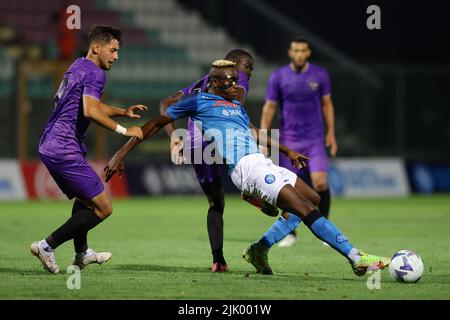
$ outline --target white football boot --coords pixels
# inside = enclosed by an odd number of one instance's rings
[[[55,273],[54,274],[58,273],[60,269],[56,263],[56,260],[55,255],[53,250],[49,247],[44,248],[43,245],[43,240],[39,241],[37,241],[32,243],[30,249],[32,254],[38,258],[41,262],[44,268],[45,269],[51,273]]]
[[[102,252],[98,253],[89,248],[86,252],[82,253],[75,253],[72,264],[77,266],[81,269],[80,270],[84,268],[88,265],[92,263],[102,264],[110,259],[112,255],[110,252]]]

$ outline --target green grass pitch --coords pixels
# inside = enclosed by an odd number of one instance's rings
[[[346,260],[313,236],[305,226],[299,227],[299,241],[294,247],[286,248],[273,247],[270,257],[275,276],[257,275],[252,267],[241,258],[241,254],[247,245],[259,238],[275,219],[268,217],[235,196],[227,196],[224,218],[225,224],[225,240],[224,253],[229,266],[229,272],[221,274],[210,273],[211,258],[206,226],[207,200],[203,197],[138,198],[113,201],[114,215],[89,233],[89,245],[97,251],[105,250],[113,252],[112,260],[103,265],[91,265],[81,272],[81,289],[68,290],[66,283],[69,276],[66,272],[73,255],[72,243],[68,242],[57,249],[57,261],[61,269],[60,275],[53,275],[44,271],[38,260],[30,254],[29,247],[32,241],[40,240],[66,220],[70,216],[71,202],[0,202],[0,299],[291,299],[295,300],[312,299],[450,299],[450,195],[428,196],[417,196],[406,199],[333,199],[331,219],[348,237],[355,246],[371,253],[390,256],[399,249],[412,249],[422,256],[425,266],[423,278],[417,284],[401,284],[390,279],[387,269],[381,273],[381,289],[368,290],[366,279],[354,276]]]

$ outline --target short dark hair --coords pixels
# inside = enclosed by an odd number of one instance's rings
[[[108,43],[115,39],[121,44],[121,40],[122,32],[118,29],[111,26],[103,25],[94,25],[90,30],[88,34],[88,41],[90,45],[93,42]]]
[[[298,37],[293,38],[289,44],[289,48],[291,44],[292,43],[306,43],[310,48],[310,45],[308,41],[304,38],[300,36],[296,36]]]
[[[254,60],[251,54],[248,52],[244,50],[240,49],[234,49],[227,53],[227,54],[224,59],[226,60],[230,60],[231,61],[236,62],[242,58],[244,57],[248,57]]]

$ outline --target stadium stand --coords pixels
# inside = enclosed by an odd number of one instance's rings
[[[135,98],[150,98],[159,99],[186,85],[203,74],[212,58],[221,57],[231,49],[238,47],[252,51],[252,49],[234,42],[223,29],[213,28],[202,20],[199,14],[186,10],[174,0],[137,1],[133,0],[111,0],[83,1],[73,2],[82,8],[81,26],[84,31],[90,26],[96,24],[107,24],[116,26],[123,30],[124,46],[120,53],[121,63],[114,67],[108,76],[109,84],[115,87],[114,91],[109,92],[110,97],[119,99],[131,95]],[[30,47],[35,51],[34,58],[58,59],[58,29],[54,27],[60,8],[51,0],[37,1],[27,0],[19,2],[0,0],[0,26],[14,28],[14,40],[10,47],[22,47],[15,54],[16,58],[30,53]],[[33,98],[45,98],[53,93],[52,79],[45,77],[35,77],[29,81],[29,96]],[[252,89],[255,96],[263,97],[265,88],[265,82],[271,67],[265,65],[266,73],[261,69]],[[11,94],[11,85],[4,85],[0,91],[0,96],[7,96]],[[82,54],[83,40],[80,36],[85,33],[78,32],[78,55]],[[11,72],[3,72],[0,80],[5,82],[12,77]],[[14,61],[13,57],[2,62],[9,71]],[[0,48],[0,54],[6,55],[5,50]],[[263,59],[257,58],[260,64]],[[65,8],[63,0],[61,7]]]
[[[82,32],[77,32],[75,56],[84,56],[85,44],[82,39],[87,29],[94,24],[112,24],[122,29],[124,44],[120,54],[121,61],[109,72],[105,98],[118,104],[140,101],[153,106],[161,99],[193,81],[205,73],[211,60],[222,56],[229,50],[237,47],[249,50],[255,56],[255,71],[251,83],[251,93],[247,100],[251,118],[258,119],[261,105],[270,73],[283,63],[287,62],[284,49],[280,49],[292,35],[290,31],[279,26],[279,22],[294,20],[295,30],[305,30],[316,37],[325,33],[311,16],[301,21],[292,17],[294,2],[276,7],[283,19],[270,19],[272,15],[264,15],[262,3],[269,5],[271,1],[261,1],[257,10],[249,5],[257,1],[249,0],[236,1],[234,12],[227,12],[225,2],[205,2],[198,0],[81,0],[71,1],[43,0],[39,1],[27,0],[20,1],[0,0],[0,97],[1,133],[8,135],[16,134],[17,112],[18,62],[32,61],[57,61],[61,54],[59,28],[55,27],[62,10],[73,3],[82,7],[81,18]],[[445,117],[430,118],[433,125],[423,123],[422,119],[428,119],[427,108],[420,108],[430,102],[420,100],[419,93],[426,91],[426,96],[435,96],[444,91],[449,76],[448,66],[432,65],[410,66],[406,65],[363,63],[383,84],[379,87],[373,86],[356,72],[350,70],[341,64],[354,57],[363,58],[353,53],[353,47],[341,49],[346,59],[340,59],[331,51],[321,48],[316,41],[313,45],[314,62],[326,66],[330,72],[336,105],[336,129],[340,142],[340,149],[343,155],[383,155],[393,154],[417,157],[423,156],[413,146],[420,142],[429,157],[438,159],[440,155],[438,144],[439,139],[433,139],[431,128],[439,130],[439,136],[447,136]],[[55,91],[57,76],[35,73],[28,76],[27,96],[30,100],[30,116],[36,119],[46,119],[49,108],[45,108]],[[0,155],[11,155],[16,154],[15,145],[2,141],[0,147]],[[434,106],[444,112],[447,105],[443,100]],[[334,43],[338,40],[323,37],[325,44]],[[251,20],[245,15],[252,11]],[[421,111],[407,113],[407,109]],[[386,130],[377,130],[381,124]],[[36,141],[30,141],[31,148]],[[437,82],[430,79],[443,79]]]

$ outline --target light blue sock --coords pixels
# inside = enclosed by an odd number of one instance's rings
[[[353,247],[348,241],[345,235],[331,222],[324,217],[320,217],[320,218],[313,222],[309,229],[314,233],[314,235],[327,243],[347,258],[348,258],[349,254]]]
[[[290,233],[298,226],[301,221],[299,217],[293,214],[289,214],[288,219],[284,219],[281,215],[278,219],[266,232],[263,236],[258,242],[262,243],[265,247],[270,248],[276,243],[281,240]]]

